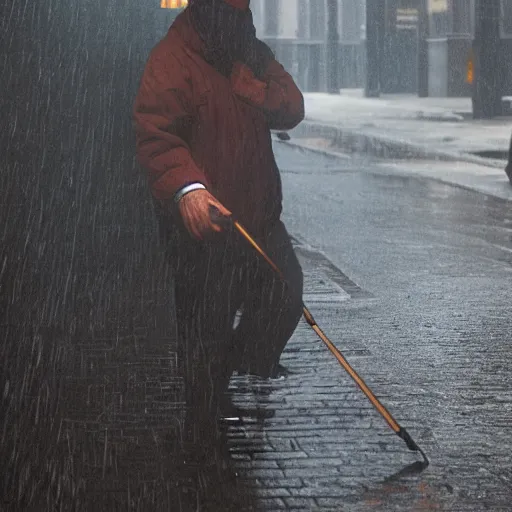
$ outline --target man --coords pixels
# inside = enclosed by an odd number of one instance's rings
[[[175,272],[175,293],[177,320],[186,380],[187,432],[192,442],[210,445],[214,430],[211,419],[228,412],[225,399],[230,377],[235,370],[268,378],[277,375],[280,356],[302,314],[302,272],[280,216],[282,207],[281,183],[272,148],[270,129],[290,130],[304,118],[303,97],[292,78],[274,58],[272,51],[256,37],[248,0],[191,0],[190,5],[177,18],[162,41],[152,50],[142,78],[134,109],[138,159],[146,169],[161,228]],[[212,219],[212,210],[225,217],[232,215],[259,241],[282,270],[288,282],[286,287],[242,238],[232,229]],[[235,316],[241,311],[240,320],[235,330]]]

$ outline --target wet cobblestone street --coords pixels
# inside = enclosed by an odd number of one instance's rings
[[[452,327],[452,336],[437,337],[432,333],[444,327],[433,319],[418,328],[404,331],[401,327],[408,319],[389,315],[390,304],[371,299],[350,299],[338,304],[311,303],[310,308],[318,322],[394,416],[409,432],[431,459],[431,465],[422,473],[408,472],[409,466],[422,457],[409,451],[403,442],[393,433],[306,323],[301,324],[286,352],[285,362],[295,374],[270,385],[234,378],[233,388],[241,406],[249,399],[274,410],[276,415],[262,424],[252,423],[231,429],[231,449],[242,474],[257,488],[258,506],[265,510],[354,510],[435,510],[458,511],[510,510],[512,459],[508,450],[512,408],[509,390],[509,370],[504,363],[499,376],[500,363],[509,353],[506,345],[494,354],[475,340],[481,325],[472,325],[467,318],[465,331]],[[439,353],[433,359],[422,360],[420,347],[413,347],[414,342],[422,345],[426,342]],[[512,329],[512,323],[503,310],[501,319]],[[408,347],[401,346],[405,337],[411,342]],[[439,307],[446,312],[446,303],[439,303]],[[487,372],[495,364],[497,372]]]
[[[183,409],[182,380],[176,350],[172,299],[166,264],[158,255],[131,267],[130,288],[120,283],[101,290],[107,307],[94,306],[95,323],[88,326],[83,316],[66,329],[41,330],[34,339],[28,330],[15,351],[11,344],[9,370],[36,361],[24,380],[11,377],[4,386],[4,468],[3,501],[6,512],[22,510],[57,510],[211,512],[263,510],[377,511],[508,511],[512,494],[512,460],[510,446],[512,415],[510,352],[511,312],[510,230],[512,223],[507,203],[441,185],[380,174],[377,168],[355,172],[352,161],[334,169],[329,161],[314,194],[304,195],[314,177],[307,169],[319,156],[307,158],[277,147],[290,197],[285,216],[305,275],[304,301],[321,327],[400,424],[426,452],[432,464],[422,472],[415,471],[419,458],[396,436],[305,321],[301,321],[282,358],[292,373],[284,379],[269,382],[235,375],[230,386],[236,405],[271,409],[275,416],[261,421],[245,417],[242,422],[227,423],[230,464],[239,474],[235,482],[199,470],[191,475],[180,463],[180,430]],[[5,323],[2,332],[9,341],[16,332]],[[145,265],[151,265],[153,283],[145,279]],[[335,200],[313,208],[321,196]],[[343,222],[329,223],[334,211]]]
[[[304,301],[320,326],[391,413],[430,457],[430,466],[420,473],[414,463],[421,459],[396,436],[305,321],[301,321],[281,360],[292,373],[286,378],[268,381],[234,375],[230,387],[236,405],[270,409],[274,417],[226,422],[228,453],[223,463],[238,473],[184,464],[182,446],[184,400],[169,263],[158,244],[157,226],[145,177],[136,162],[130,110],[147,54],[169,23],[159,6],[132,1],[122,6],[106,0],[31,2],[22,0],[8,5],[0,19],[5,37],[0,52],[2,92],[0,107],[7,128],[0,130],[0,430],[0,512],[248,512],[252,511],[389,512],[503,512],[512,510],[512,216],[511,202],[420,177],[411,177],[361,157],[337,159],[275,141],[275,151],[282,174],[285,223],[293,238],[305,275]],[[464,173],[463,163],[452,172]]]

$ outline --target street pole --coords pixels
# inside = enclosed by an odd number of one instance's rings
[[[366,72],[365,97],[379,97],[381,88],[381,73],[382,59],[384,55],[384,40],[385,18],[385,0],[366,0]]]
[[[338,22],[338,0],[327,0],[327,88],[329,93],[334,94],[339,94],[339,45]]]
[[[428,0],[418,0],[418,47],[417,51],[418,79],[418,97],[428,97],[428,44],[427,40],[429,35],[428,5],[427,4]]]
[[[502,74],[500,54],[500,19],[501,15],[500,0],[475,0],[475,35],[473,43],[474,67],[474,76],[472,97],[473,107],[473,118],[478,119],[489,119],[502,114]]]

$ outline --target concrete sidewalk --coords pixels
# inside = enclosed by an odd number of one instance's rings
[[[326,138],[331,141],[332,147],[350,152],[365,152],[379,157],[402,158],[429,158],[452,161],[467,161],[486,166],[503,168],[508,150],[512,128],[512,117],[504,117],[494,120],[472,120],[471,98],[419,98],[413,95],[384,95],[380,98],[365,98],[361,89],[341,90],[340,95],[305,93],[306,119],[292,134],[302,138]]]

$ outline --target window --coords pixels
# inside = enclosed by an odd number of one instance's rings
[[[450,20],[448,6],[448,0],[429,0],[429,33],[431,38],[436,38],[445,37],[451,31],[449,26],[450,24]]]
[[[310,2],[310,38],[314,40],[324,40],[326,31],[326,15],[325,11],[326,9],[325,0],[316,0],[316,2]]]
[[[452,0],[452,32],[455,34],[473,34],[474,8],[475,10],[474,1],[472,0]]]
[[[265,18],[265,36],[277,37],[279,29],[279,6],[278,4],[279,0],[265,0],[264,16]]]
[[[256,29],[257,37],[260,38],[265,36],[264,31],[264,20],[263,15],[264,11],[263,7],[263,0],[251,0],[250,6],[253,16],[254,25]]]
[[[340,24],[341,27],[340,32],[340,39],[345,42],[352,42],[359,41],[361,34],[361,22],[359,14],[360,2],[357,0],[343,0],[343,1],[339,9],[339,13],[341,21]]]
[[[300,39],[304,39],[308,37],[308,0],[299,0],[298,7],[298,30],[297,35]]]

